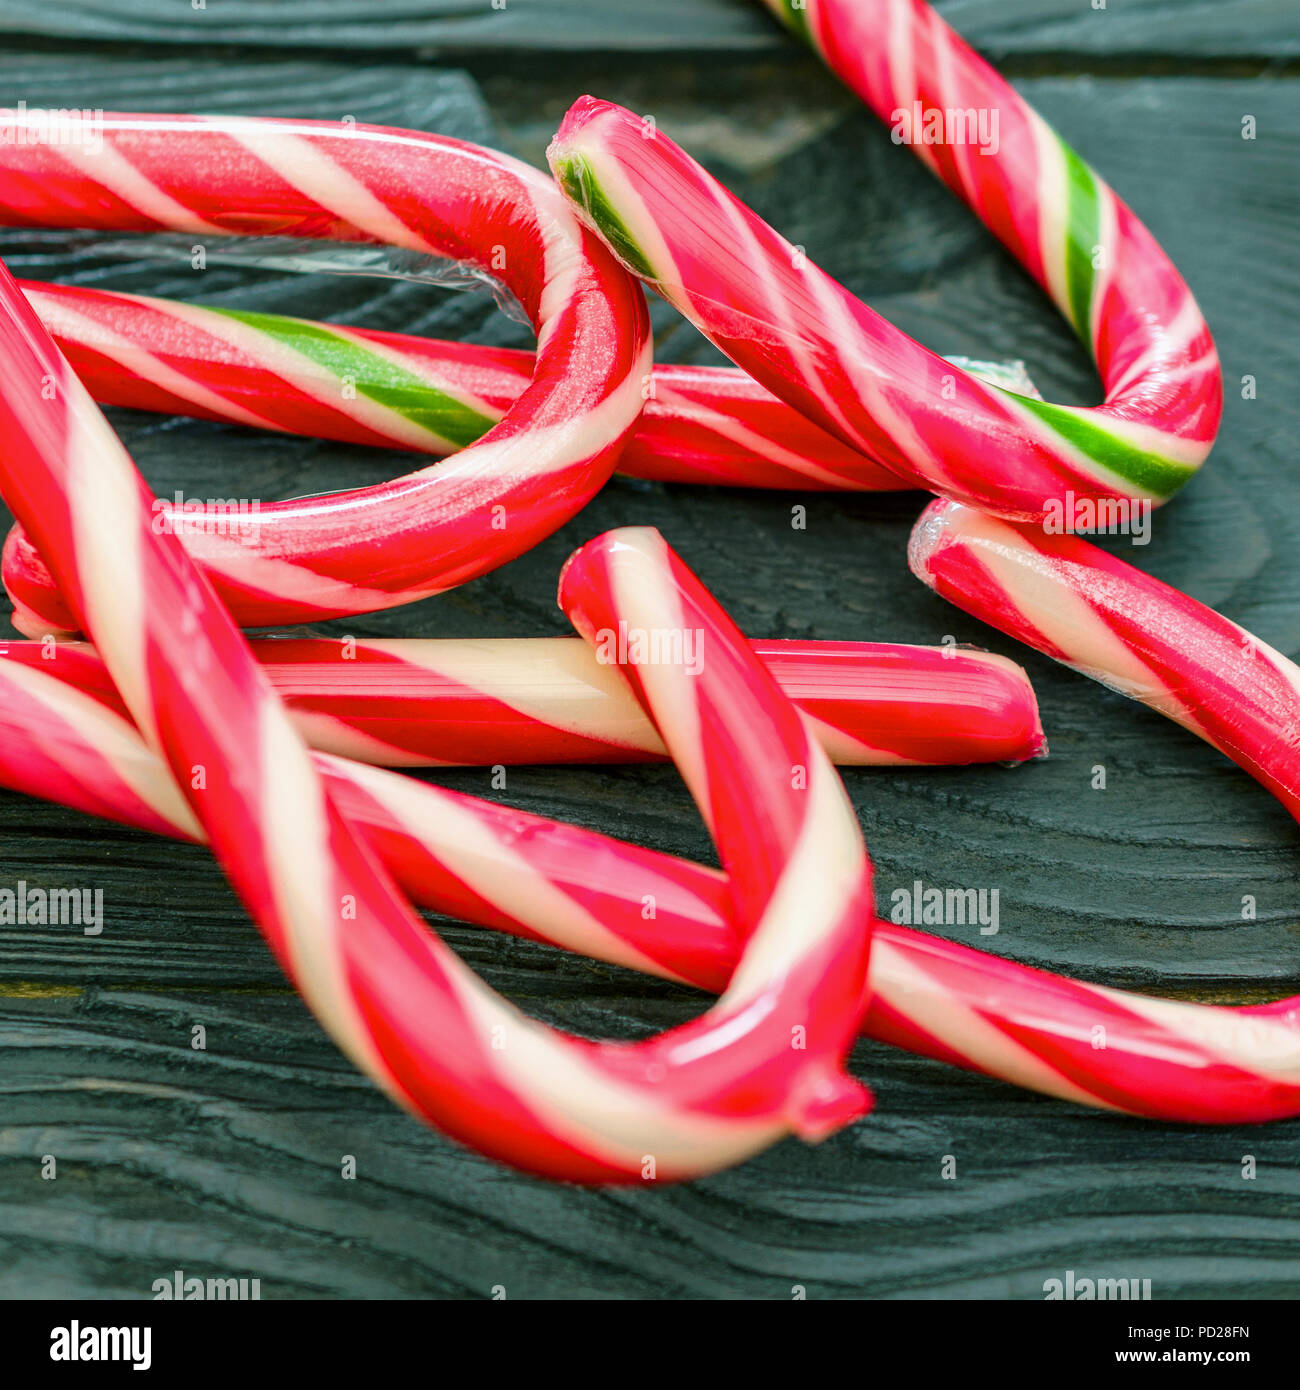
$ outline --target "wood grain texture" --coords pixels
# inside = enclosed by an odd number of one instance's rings
[[[789,40],[755,0],[364,0],[90,0],[61,0],[60,4],[36,5],[27,0],[0,0],[0,33],[47,36],[64,42],[90,39],[188,45],[233,44],[302,49],[421,50],[431,55],[591,51],[667,53],[779,50]],[[1059,53],[1115,56],[1125,54],[1269,58],[1300,53],[1293,11],[1287,0],[1112,0],[1100,9],[1080,0],[941,0],[935,8],[973,43],[997,55]]]
[[[1082,1111],[867,1044],[852,1065],[879,1093],[876,1114],[816,1150],[791,1142],[737,1171],[682,1188],[604,1194],[535,1183],[464,1154],[396,1112],[341,1059],[291,993],[206,854],[0,793],[0,880],[104,888],[106,930],[0,928],[0,1293],[141,1296],[170,1271],[261,1277],[264,1297],[508,1296],[789,1298],[798,1283],[813,1297],[1041,1297],[1044,1279],[1079,1274],[1151,1278],[1156,1298],[1300,1294],[1300,1122],[1253,1130],[1176,1129]],[[1300,911],[1295,825],[1244,774],[1173,726],[966,619],[909,578],[905,539],[923,498],[759,495],[616,480],[564,531],[504,570],[435,601],[316,629],[365,635],[532,635],[565,630],[553,596],[558,567],[573,546],[614,524],[657,524],[751,635],[975,642],[1022,659],[1038,688],[1053,757],[1030,768],[851,772],[845,777],[877,863],[879,901],[910,881],[1000,888],[1002,930],[982,947],[1112,984],[1234,1000],[1300,991]],[[1075,342],[1022,273],[889,136],[807,60],[618,64],[576,54],[525,77],[403,64],[33,50],[0,57],[0,85],[35,104],[243,111],[416,124],[502,145],[535,160],[569,98],[589,89],[654,114],[811,255],[901,326],[941,352],[1024,357],[1042,388],[1057,399],[1094,400],[1097,385]],[[1286,653],[1300,652],[1300,499],[1297,495],[1300,109],[1293,80],[1057,76],[1022,80],[1021,88],[1141,213],[1187,275],[1216,331],[1229,388],[1223,437],[1204,473],[1157,519],[1152,544],[1125,556],[1228,613]],[[0,232],[0,254],[18,274],[488,341],[525,341],[484,296],[446,294],[403,281],[284,275],[226,263],[196,272],[64,234]],[[409,457],[115,411],[112,419],[159,493],[282,498],[406,471]],[[701,1005],[689,991],[454,924],[438,923],[459,951],[529,1011],[587,1035],[631,1037],[684,1020]],[[709,842],[671,768],[511,769],[506,800],[673,851],[709,858]],[[715,361],[711,348],[656,304],[660,358]],[[80,5],[61,12],[141,22],[164,7]],[[1241,50],[1243,5],[1218,10],[1222,54]],[[487,772],[466,770],[436,780],[489,795]],[[208,19],[230,24],[265,7],[224,3]],[[1110,24],[1168,7],[1111,4]],[[58,1157],[58,1179],[40,1179],[45,1153]],[[1241,1179],[1242,1155],[1256,1155],[1259,1178]],[[1240,920],[1244,894],[1257,898],[1258,920]],[[340,1178],[342,1155],[357,1157],[357,1180]],[[1240,139],[1244,114],[1257,117],[1258,139]],[[280,43],[318,43],[282,24]],[[807,530],[791,529],[793,505],[807,506]],[[1105,792],[1089,789],[1095,764],[1109,773]],[[206,1051],[190,1048],[193,1024],[207,1029]]]

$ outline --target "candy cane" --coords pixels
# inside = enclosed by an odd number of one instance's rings
[[[252,232],[384,243],[473,264],[498,277],[515,294],[537,330],[539,347],[533,381],[489,432],[450,461],[375,487],[334,495],[325,509],[311,498],[260,506],[251,535],[230,535],[218,526],[186,535],[185,541],[241,624],[266,625],[373,611],[443,591],[508,561],[568,520],[603,485],[640,411],[651,346],[642,296],[594,238],[580,228],[544,174],[506,156],[442,137],[366,126],[181,116],[105,116],[101,149],[42,142],[36,113],[0,112],[0,224],[183,231],[197,238]],[[379,434],[402,432],[415,447],[434,428],[455,444],[473,439],[478,420],[452,402],[423,421],[402,418],[426,410],[428,386],[391,361],[389,374],[367,394],[336,379],[316,381],[325,404]],[[11,538],[6,576],[20,629],[32,635],[72,629],[72,616],[28,544]],[[232,314],[220,332],[230,353],[242,353],[251,330]],[[307,349],[329,363],[336,339],[332,335]],[[194,331],[216,332],[210,315]]]
[[[0,492],[37,541],[149,745],[164,757],[222,866],[313,1012],[349,1056],[396,1100],[480,1151],[550,1177],[609,1182],[684,1177],[733,1163],[792,1131],[814,1139],[865,1111],[869,1096],[841,1070],[865,988],[870,910],[870,867],[844,789],[805,723],[715,603],[655,533],[621,531],[583,549],[566,569],[561,594],[584,634],[626,622],[642,629],[702,630],[705,659],[697,677],[681,666],[629,668],[629,677],[703,810],[730,876],[731,909],[746,948],[724,995],[700,1020],[640,1044],[594,1044],[543,1028],[488,989],[413,913],[359,832],[344,819],[249,649],[175,536],[152,534],[148,487],[10,277],[0,268],[0,354],[10,387],[0,397]]]
[[[534,377],[533,353],[404,335],[22,280],[21,286],[94,398],[104,404],[212,419],[353,443],[419,450],[441,456],[476,439],[503,418]],[[643,414],[617,465],[622,473],[663,481],[809,490],[897,490],[907,485],[891,470],[866,466],[860,456],[735,369],[657,364],[652,370]],[[344,403],[344,383],[368,398],[386,394],[392,409],[360,413]]]
[[[1210,334],[1187,286],[1146,229],[1108,187],[983,60],[979,59],[921,0],[807,0],[806,6],[777,5],[847,83],[962,197],[1049,293],[1094,355],[1107,395],[1101,407],[1065,407],[994,387],[946,363],[875,314],[729,193],[653,124],[613,104],[584,97],[570,109],[547,156],[572,202],[623,262],[771,391],[860,451],[940,494],[1013,517],[1040,518],[1051,501],[1068,496],[1164,501],[1195,472],[1211,448],[1221,413],[1221,376]],[[967,118],[998,120],[998,140],[973,147]],[[926,143],[936,115],[946,134],[946,143]]]
[[[882,920],[875,926],[863,1035],[1067,1100],[1161,1119],[1203,1123],[1242,1123],[1300,1114],[1300,1000],[1245,1010],[1176,1003],[1070,981]],[[362,832],[406,893],[423,908],[718,993],[730,979],[740,954],[725,875],[706,867],[329,755],[315,754],[315,764],[348,822]],[[120,713],[65,680],[76,675],[77,652],[61,647],[55,661],[0,662],[0,784],[156,832],[198,840],[203,834],[167,769]]]
[[[638,638],[624,630],[596,651],[578,639],[416,640],[267,639],[250,644],[302,735],[313,748],[384,766],[479,765],[555,762],[629,762],[666,758],[667,748],[616,670],[619,656],[634,656]],[[1001,656],[977,650],[860,643],[777,641],[749,644],[780,687],[801,708],[831,759],[843,765],[919,765],[1022,761],[1046,754],[1034,693],[1022,669]],[[123,715],[126,709],[94,649],[80,643],[11,643],[0,649],[0,659],[57,671],[61,679]],[[692,647],[687,660],[703,659]]]
[[[209,419],[361,444],[417,449],[439,455],[484,433],[500,420],[533,378],[533,353],[331,325],[277,315],[218,309],[80,287],[18,281],[95,400],[105,404]],[[658,364],[652,370],[645,410],[618,463],[619,473],[666,482],[806,490],[899,490],[908,484],[885,466],[871,467],[862,456],[787,406],[739,369]],[[387,423],[377,412],[363,421],[340,406],[346,383],[371,398],[389,387],[399,366],[410,384],[410,408],[397,410]],[[1032,391],[1020,363],[967,364],[979,376]],[[242,325],[239,344],[230,342],[230,318]]]
[[[957,504],[936,501],[921,515],[912,536],[908,559],[914,573],[938,593],[966,611],[1052,657],[1171,718],[1237,762],[1300,819],[1300,667],[1250,633],[1209,608],[1081,538],[994,519]]]

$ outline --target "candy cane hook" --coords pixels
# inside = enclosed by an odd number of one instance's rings
[[[869,864],[843,788],[806,724],[700,584],[652,533],[616,533],[584,549],[566,568],[565,591],[580,630],[630,624],[703,631],[707,656],[697,678],[681,667],[659,666],[629,676],[699,802],[731,873],[732,909],[747,946],[726,993],[700,1020],[641,1044],[594,1044],[535,1024],[489,989],[415,915],[359,830],[349,825],[241,635],[175,536],[153,533],[148,487],[7,272],[0,267],[0,352],[11,387],[0,395],[0,491],[48,558],[78,623],[91,635],[137,727],[168,765],[223,868],[314,1013],[347,1054],[399,1103],[486,1154],[551,1177],[614,1183],[691,1176],[733,1163],[793,1131],[814,1139],[864,1112],[869,1097],[841,1068],[865,989],[870,921]],[[738,746],[727,730],[752,733]]]
[[[1300,999],[1241,1009],[1174,1002],[1073,981],[880,920],[874,928],[863,1035],[1069,1101],[1163,1120],[1230,1124],[1300,1115]],[[717,993],[726,987],[741,953],[725,875],[707,867],[323,753],[313,759],[349,823],[361,831],[410,897],[423,908]],[[0,662],[0,784],[159,833],[195,840],[204,837],[168,770],[111,702],[78,686],[78,664],[65,647],[54,662]]]
[[[76,147],[22,138],[35,114],[0,113],[0,225],[187,231],[197,239],[250,233],[378,242],[471,263],[500,279],[522,304],[539,336],[534,379],[495,426],[448,461],[381,485],[333,495],[326,506],[311,498],[260,504],[249,535],[230,536],[217,527],[183,536],[239,624],[251,626],[309,621],[391,607],[454,587],[521,554],[576,513],[605,482],[641,410],[650,360],[649,326],[641,293],[575,219],[544,174],[507,156],[443,137],[362,125],[184,116],[105,115],[102,147],[92,156]],[[327,373],[314,388],[328,406],[375,433],[399,434],[415,447],[434,430],[453,444],[473,440],[478,416],[448,395],[433,405],[428,383],[391,358],[368,392]],[[16,532],[6,545],[4,573],[20,630],[30,635],[73,630],[75,625],[30,540]],[[303,356],[331,365],[349,350],[341,329],[282,348],[288,373]],[[193,315],[195,333],[219,333],[236,359],[257,334],[239,315]]]
[[[951,366],[870,310],[734,197],[650,121],[588,96],[572,106],[547,154],[558,180],[582,215],[623,262],[768,389],[854,448],[934,492],[1003,515],[1033,520],[1065,496],[1164,502],[1193,475],[1211,448],[1221,414],[1222,380],[1210,333],[1184,281],[1138,219],[1025,101],[920,0],[807,0],[806,6],[776,5],[844,80],[962,197],[1053,298],[1095,357],[1107,394],[1100,407],[1067,407],[1003,390]],[[950,111],[997,113],[998,146],[926,142],[927,122]]]
[[[535,358],[524,351],[319,323],[281,315],[237,311],[73,286],[19,281],[43,321],[95,399],[102,403],[376,446],[411,448],[441,456],[491,429],[532,381]],[[898,474],[865,458],[773,396],[747,374],[734,368],[655,364],[645,388],[645,409],[617,464],[621,474],[666,482],[805,490],[895,491],[909,486]],[[387,420],[376,411],[362,418],[340,404],[348,381],[364,396],[384,392],[399,366],[411,388],[403,409]],[[968,368],[996,383],[1025,385],[1023,364],[986,362]],[[238,343],[231,342],[231,319],[242,327]]]

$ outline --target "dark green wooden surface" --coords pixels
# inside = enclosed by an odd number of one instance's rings
[[[1044,1279],[1079,1274],[1151,1278],[1156,1298],[1300,1293],[1300,1122],[1256,1130],[1176,1129],[1087,1112],[867,1044],[852,1065],[879,1093],[875,1114],[816,1150],[791,1142],[734,1172],[684,1187],[611,1193],[545,1186],[470,1157],[398,1113],[343,1061],[291,993],[206,855],[0,793],[0,879],[103,887],[107,927],[93,940],[66,928],[0,929],[0,1294],[145,1296],[169,1272],[261,1277],[264,1296],[512,1296],[790,1297],[1041,1296]],[[1015,958],[1134,988],[1240,1001],[1300,990],[1300,905],[1294,824],[1243,773],[1158,718],[1023,651],[935,599],[905,572],[905,538],[923,499],[761,495],[616,481],[566,530],[505,570],[440,599],[322,629],[373,635],[530,635],[564,631],[553,582],[570,548],[612,524],[657,524],[752,635],[979,642],[1023,659],[1039,692],[1053,757],[1022,770],[851,771],[845,776],[876,862],[880,897],[913,880],[1000,888],[1001,933],[978,943]],[[0,1],[4,102],[314,116],[420,126],[498,144],[536,161],[569,100],[590,90],[653,113],[821,264],[940,352],[1023,357],[1048,395],[1085,402],[1098,388],[1075,342],[1014,263],[832,80],[738,0],[664,7],[684,27],[680,44],[646,5],[509,3],[511,29],[440,38],[447,6],[233,3],[50,4]],[[1300,48],[1300,21],[1289,4],[1111,3],[1105,15],[1051,0],[1003,6],[969,0],[944,11],[1017,66],[1023,90],[1137,208],[1187,274],[1216,332],[1229,385],[1224,434],[1205,473],[1157,519],[1152,545],[1123,553],[1294,654],[1300,650],[1300,347],[1300,101],[1288,56]],[[527,341],[487,300],[400,282],[304,277],[104,255],[87,237],[0,231],[0,255],[21,274],[487,341]],[[405,471],[405,457],[116,411],[114,422],[160,494],[290,496]],[[683,1020],[701,1005],[687,990],[446,923],[447,936],[497,986],[544,1018],[587,1034],[629,1037]],[[505,795],[514,803],[704,858],[708,840],[671,769],[513,769]],[[708,345],[655,305],[661,358],[713,361]],[[527,61],[562,25],[577,52]],[[440,780],[486,794],[487,773],[464,770]],[[789,529],[792,503],[808,505],[807,531]],[[1240,921],[1241,895],[1257,897],[1258,921]],[[1089,789],[1093,764],[1108,767],[1107,791]],[[207,1028],[207,1051],[190,1049],[193,1024]],[[57,1180],[40,1178],[45,1153],[59,1159]],[[1243,115],[1257,117],[1258,139],[1240,139]]]
[[[192,46],[230,43],[274,49],[288,47],[479,56],[510,52],[775,52],[786,40],[758,5],[741,0],[443,0],[63,0],[42,6],[29,0],[0,0],[0,33],[50,38],[61,43],[83,39]],[[938,0],[937,9],[959,30],[993,54],[1140,55],[1267,57],[1300,54],[1300,39],[1289,0],[1109,0],[1098,8],[1089,0]]]

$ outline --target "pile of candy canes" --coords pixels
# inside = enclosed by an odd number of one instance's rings
[[[1163,712],[1229,755],[1300,815],[1300,669],[1231,622],[1044,519],[1067,500],[1160,505],[1199,468],[1218,430],[1222,384],[1212,339],[1186,285],[1131,210],[922,0],[770,0],[773,8],[875,112],[996,109],[998,150],[914,141],[913,148],[1036,278],[1090,349],[1106,390],[1100,407],[1066,407],[935,356],[858,301],[722,187],[650,121],[588,97],[571,108],[549,152],[553,177],[492,151],[424,133],[323,122],[109,115],[95,156],[31,138],[0,141],[0,220],[4,225],[318,238],[387,245],[498,275],[536,329],[536,355],[0,277],[0,490],[18,519],[3,552],[3,578],[23,634],[0,664],[0,783],[158,833],[208,843],[287,973],[338,1046],[401,1105],[476,1150],[541,1175],[590,1183],[689,1178],[738,1161],[791,1133],[814,1140],[864,1114],[871,1097],[843,1068],[858,1033],[1072,1101],[1163,1119],[1231,1123],[1300,1114],[1300,1001],[1219,1009],[1076,983],[876,919],[867,851],[834,765],[1024,761],[1045,751],[1033,693],[1018,666],[989,653],[856,643],[748,641],[656,531],[619,529],[582,546],[562,570],[558,597],[576,638],[490,641],[246,640],[240,630],[372,612],[442,592],[508,562],[574,516],[617,468],[645,478],[754,487],[933,491],[911,539],[911,569],[940,595],[1025,643]],[[384,485],[265,506],[235,536],[156,502],[93,400],[428,454],[437,461]],[[430,931],[417,906],[714,992],[718,1001],[696,1021],[634,1045],[591,1042],[541,1026],[494,993]],[[390,767],[667,758],[674,760],[716,843],[721,871],[401,776]],[[641,280],[738,364],[732,369],[654,366]],[[648,658],[645,635],[677,639]]]

